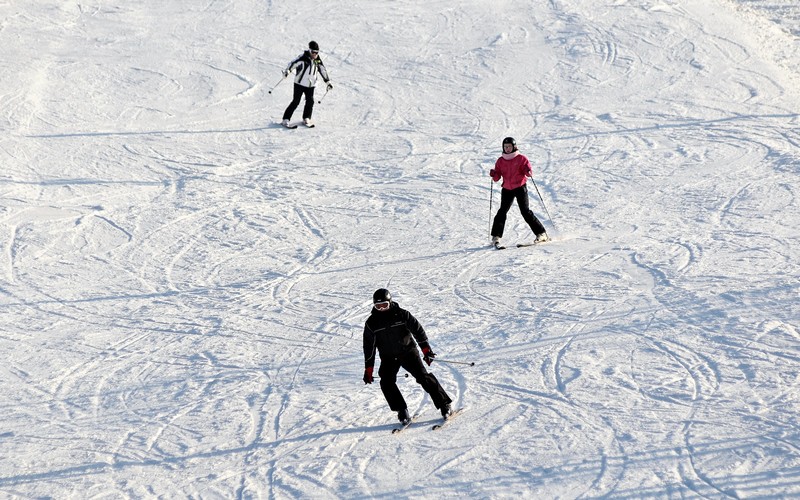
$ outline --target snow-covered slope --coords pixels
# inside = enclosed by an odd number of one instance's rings
[[[0,497],[244,498],[475,497],[491,498],[792,497],[800,495],[799,349],[800,103],[797,26],[770,24],[763,2],[640,0],[313,2],[77,1],[0,2],[0,408]],[[429,431],[438,413],[413,379],[397,381],[420,423],[401,435],[389,434],[396,421],[377,385],[362,384],[361,330],[378,287],[385,287],[422,322],[440,359],[476,363],[472,366],[435,362],[431,368],[465,414],[439,432]],[[531,204],[555,240],[547,245],[499,252],[487,249],[490,217],[500,202],[487,174],[509,134],[531,160],[540,197],[530,183]],[[314,38],[336,85],[315,108],[316,128],[290,131],[277,126],[292,90],[279,71]],[[532,238],[514,206],[503,239],[510,244]],[[781,19],[797,19],[799,7],[787,6]]]

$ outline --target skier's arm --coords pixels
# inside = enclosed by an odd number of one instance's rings
[[[426,334],[423,328],[413,315],[407,312],[406,325],[407,327],[412,333],[423,354],[423,359],[429,366],[436,355],[431,348]]]
[[[303,56],[301,55],[296,58],[290,62],[283,72],[284,76],[288,76],[289,73],[294,70],[301,61]]]
[[[421,350],[429,349],[428,339],[426,333],[421,325],[415,317],[409,312],[405,311],[404,321],[407,328],[411,333]]]
[[[499,181],[502,176],[502,175],[498,167],[499,167],[499,159],[495,164],[495,168],[491,169],[489,173],[493,180],[495,182]]]
[[[332,83],[331,83],[329,75],[325,66],[324,65],[320,59],[318,66],[318,70],[323,79],[326,84],[327,90],[331,90],[333,87]]]
[[[322,62],[320,61],[319,65],[318,66],[318,70],[323,79],[325,83],[329,83],[330,82],[330,78],[326,68]]]
[[[363,347],[365,362],[365,368],[374,368],[376,351],[376,338],[374,332],[365,324],[363,336]]]
[[[521,168],[524,175],[525,176],[533,178],[532,177],[532,170],[531,165],[528,159],[526,158]]]

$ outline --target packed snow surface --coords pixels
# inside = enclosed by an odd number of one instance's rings
[[[517,498],[752,498],[800,496],[800,55],[797,2],[710,0],[396,1],[0,0],[0,497],[9,498]],[[363,384],[362,330],[375,288],[386,287],[425,327],[438,360],[430,367],[464,414],[434,433],[439,413],[412,377],[397,380],[418,422],[400,435],[378,385]],[[501,191],[488,177],[505,136],[513,136],[534,167],[529,201],[554,241],[518,250],[513,244],[534,238],[515,206],[509,213],[502,252],[489,249],[489,225]],[[278,126],[293,89],[280,71],[314,39],[335,87],[317,89],[313,129]]]

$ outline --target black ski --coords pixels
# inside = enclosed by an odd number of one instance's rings
[[[437,430],[441,428],[464,410],[463,406],[462,408],[457,409],[452,411],[452,412],[447,418],[443,418],[443,422],[436,424],[432,426],[431,430]]]
[[[515,244],[516,248],[522,248],[526,247],[535,246],[540,244],[543,242],[525,242],[523,243],[519,243]],[[498,243],[495,243],[492,247],[498,250],[503,250],[507,248],[507,247]]]

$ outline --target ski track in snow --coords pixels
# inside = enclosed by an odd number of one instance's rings
[[[2,407],[0,495],[11,497],[115,497],[330,498],[463,496],[496,498],[789,497],[800,495],[798,428],[798,145],[797,7],[779,2],[716,0],[709,3],[562,0],[545,3],[369,3],[180,2],[115,3],[42,2],[0,5],[0,124],[1,313]],[[400,436],[377,384],[362,385],[361,333],[374,288],[385,287],[423,323],[440,360],[476,361],[472,367],[436,361],[431,368],[465,414],[433,434],[439,414],[413,379],[397,379],[417,422]],[[530,204],[554,238],[544,246],[514,248],[533,237],[512,206],[501,252],[489,249],[487,233],[500,193],[488,177],[503,137],[513,135],[533,164],[536,189],[529,183]],[[336,86],[315,109],[316,129],[274,127],[290,97],[291,83],[279,83],[280,71],[314,37]]]

